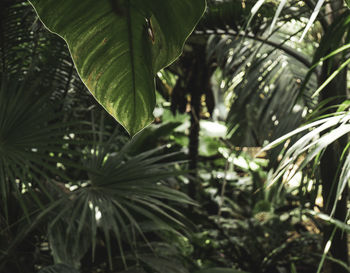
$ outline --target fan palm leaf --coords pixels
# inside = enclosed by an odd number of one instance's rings
[[[94,258],[96,245],[101,235],[106,245],[110,266],[116,251],[112,245],[116,243],[118,247],[118,252],[126,266],[126,258],[125,251],[137,251],[137,245],[140,239],[148,242],[145,229],[146,226],[141,223],[147,221],[159,229],[177,233],[186,230],[186,221],[184,217],[174,205],[186,206],[194,204],[186,195],[166,185],[166,179],[183,174],[183,171],[177,171],[172,167],[180,162],[171,160],[178,153],[163,153],[164,148],[158,148],[130,156],[129,151],[133,151],[132,143],[119,150],[114,150],[113,141],[116,136],[112,135],[109,140],[103,139],[91,148],[86,150],[83,163],[88,171],[86,176],[88,179],[75,182],[71,185],[71,191],[60,193],[61,206],[58,213],[54,218],[49,226],[50,241],[54,242],[59,240],[65,243],[51,245],[56,256],[56,261],[78,266],[79,260],[88,248],[83,246],[82,242],[89,242],[92,248],[92,254]],[[57,238],[61,233],[65,234],[63,238]],[[53,232],[59,228],[61,232]],[[64,257],[72,258],[64,260]],[[66,232],[61,228],[65,227]],[[73,256],[76,260],[72,261]]]

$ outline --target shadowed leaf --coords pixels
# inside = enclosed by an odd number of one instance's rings
[[[63,37],[69,46],[70,51],[80,76],[92,94],[117,121],[126,128],[130,135],[134,135],[139,131],[152,122],[155,102],[155,95],[154,76],[162,68],[173,62],[180,54],[185,41],[204,12],[205,0],[155,0],[151,1],[135,0],[86,1],[72,0],[57,1],[51,0],[30,0],[40,18],[49,30]]]

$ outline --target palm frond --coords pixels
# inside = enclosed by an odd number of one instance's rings
[[[58,216],[54,217],[49,227],[49,232],[53,241],[55,234],[61,234],[57,232],[53,232],[61,222],[66,223],[66,236],[58,240],[65,242],[63,249],[56,248],[54,243],[51,246],[60,258],[56,261],[72,264],[72,257],[76,257],[73,265],[77,266],[83,248],[81,242],[89,242],[94,258],[96,246],[101,237],[105,243],[110,264],[111,266],[116,250],[126,266],[125,250],[134,252],[138,249],[137,245],[140,239],[148,243],[147,235],[141,222],[149,221],[159,230],[178,233],[187,229],[185,219],[181,212],[173,206],[186,206],[194,204],[186,195],[166,185],[167,178],[175,177],[185,173],[173,169],[173,166],[179,163],[171,159],[176,153],[163,153],[164,148],[158,148],[132,156],[128,153],[133,145],[126,145],[121,151],[113,151],[113,135],[111,139],[95,145],[93,149],[86,151],[84,163],[88,170],[87,175],[88,179],[72,183],[70,192],[61,194],[61,207]],[[70,259],[62,260],[62,257],[71,257]],[[118,251],[113,248],[116,243]]]
[[[239,32],[245,30],[246,25],[249,18],[251,10],[255,3],[255,1],[250,1],[226,0],[222,1],[218,0],[208,1],[208,7],[207,11],[197,27],[197,33],[203,32],[208,33],[219,29],[224,30],[230,29],[238,33]],[[270,2],[263,5],[259,11],[259,16],[254,17],[249,26],[249,30],[255,33],[263,32],[269,26],[269,22],[273,17],[276,6]]]
[[[62,171],[57,167],[55,163],[59,162],[57,154],[65,151],[61,145],[67,132],[67,128],[65,123],[58,124],[52,123],[62,114],[58,115],[53,111],[49,98],[49,94],[43,94],[40,90],[39,85],[27,83],[33,79],[28,79],[21,81],[15,78],[2,75],[1,83],[0,96],[0,166],[2,173],[0,180],[3,207],[5,215],[7,215],[7,203],[10,195],[15,194],[19,199],[22,193],[28,192],[33,195],[35,201],[42,207],[42,201],[37,197],[36,189],[40,188],[43,193],[47,192],[44,185],[49,179],[50,174],[65,177]],[[51,198],[48,193],[47,197]]]
[[[299,161],[297,168],[288,177],[288,179],[292,179],[293,175],[302,170],[314,160],[319,160],[326,148],[331,144],[339,140],[343,136],[350,132],[350,126],[349,124],[350,116],[349,112],[337,112],[336,113],[320,119],[294,130],[288,134],[276,140],[263,149],[269,149],[281,143],[295,135],[303,133],[303,136],[286,150],[278,168],[275,173],[274,178],[271,182],[272,183],[276,182],[283,174],[287,173],[291,165],[298,161]],[[343,152],[343,156],[340,159],[342,163],[342,167],[339,166],[340,178],[338,183],[337,183],[336,196],[332,205],[333,213],[335,211],[337,203],[343,192],[348,182],[349,164],[349,146],[348,144]]]
[[[288,132],[289,128],[294,128],[301,122],[303,113],[307,108],[312,106],[312,101],[306,91],[304,97],[299,97],[299,90],[303,77],[308,72],[308,67],[283,51],[268,44],[246,41],[240,46],[241,40],[228,36],[220,37],[213,37],[208,46],[210,52],[215,56],[223,72],[221,86],[230,99],[230,111],[227,118],[228,132],[232,137],[233,143],[243,146],[262,146],[264,140],[271,140]],[[311,89],[316,86],[316,79],[314,76],[307,87]]]

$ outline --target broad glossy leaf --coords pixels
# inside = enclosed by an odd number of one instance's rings
[[[116,120],[120,123],[133,135],[152,122],[155,102],[155,95],[154,76],[159,70],[173,62],[180,55],[185,41],[204,12],[206,0],[101,0],[30,0],[42,21],[48,29],[64,38],[68,44],[71,54],[81,78],[93,95]]]

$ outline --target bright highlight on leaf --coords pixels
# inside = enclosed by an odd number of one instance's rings
[[[346,5],[350,8],[350,0],[345,0]]]
[[[318,0],[318,1],[312,14],[308,22],[300,39],[301,42],[305,36],[314,23],[321,8],[323,6],[324,0]]]
[[[173,62],[181,53],[185,41],[192,31],[205,10],[205,0],[103,0],[99,1],[89,0],[30,0],[42,21],[48,29],[64,38],[67,43],[79,74],[86,86],[103,107],[132,135],[134,135],[152,122],[155,103],[155,92],[154,77],[158,71]]]

